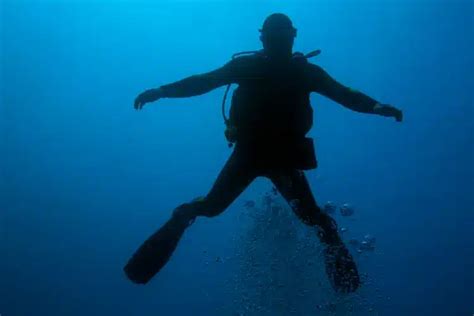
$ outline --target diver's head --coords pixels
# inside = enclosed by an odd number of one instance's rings
[[[278,59],[291,58],[293,45],[297,30],[294,28],[292,23],[288,16],[280,13],[274,13],[266,18],[260,31],[261,33],[260,39],[262,42],[264,50],[267,56]]]

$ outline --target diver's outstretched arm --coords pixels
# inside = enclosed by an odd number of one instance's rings
[[[212,71],[205,73],[191,76],[173,83],[165,85],[155,89],[149,89],[138,95],[134,104],[135,109],[142,109],[145,104],[156,101],[161,98],[182,98],[200,95],[208,92],[216,88],[235,82],[237,77],[238,67],[235,67],[235,62],[231,61],[222,67]]]
[[[403,118],[403,114],[402,111],[390,105],[382,104],[361,92],[350,88],[343,85],[334,79],[324,70],[320,67],[312,64],[310,66],[310,83],[313,91],[325,96],[342,105],[354,111],[366,113],[376,114],[389,117],[394,117],[397,121],[401,122]]]

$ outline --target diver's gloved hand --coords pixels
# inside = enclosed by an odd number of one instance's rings
[[[397,122],[401,122],[403,119],[403,112],[400,110],[390,105],[377,103],[373,109],[374,113],[380,115],[388,117],[393,117],[395,118]]]
[[[157,88],[155,89],[150,89],[145,91],[138,95],[136,99],[135,98],[134,107],[137,111],[138,110],[142,109],[145,104],[148,103],[156,101],[162,97],[163,97],[163,92],[161,88]]]

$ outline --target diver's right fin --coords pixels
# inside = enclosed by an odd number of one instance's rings
[[[338,244],[331,244],[323,251],[326,271],[330,282],[336,292],[345,293],[351,293],[356,291],[360,287],[361,283],[356,264],[351,255],[343,243]]]

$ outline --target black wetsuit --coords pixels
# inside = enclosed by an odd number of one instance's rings
[[[237,131],[237,139],[235,148],[207,196],[177,207],[168,221],[142,244],[125,267],[125,272],[131,280],[137,283],[146,283],[164,266],[171,256],[186,228],[198,216],[214,217],[223,212],[256,177],[263,176],[268,177],[288,202],[299,218],[309,225],[320,227],[320,239],[329,246],[325,249],[326,269],[335,287],[344,291],[354,291],[360,284],[356,266],[338,234],[335,222],[318,207],[302,169],[307,169],[307,162],[314,159],[314,150],[300,149],[305,142],[305,136],[312,126],[312,111],[309,97],[311,92],[317,92],[353,110],[372,114],[376,101],[361,93],[346,87],[333,80],[324,70],[317,66],[309,63],[301,56],[279,63],[273,62],[260,54],[235,59],[218,69],[208,73],[193,76],[161,87],[161,97],[177,98],[199,95],[221,86],[233,83],[240,85],[234,94],[230,118]]]
[[[275,63],[269,60],[261,53],[234,59],[219,69],[206,73],[192,76],[174,83],[162,86],[165,97],[172,98],[196,96],[210,91],[218,87],[232,83],[239,84],[234,94],[230,117],[238,131],[236,146],[233,152],[206,198],[198,203],[197,215],[216,216],[225,210],[256,177],[264,176],[270,179],[286,200],[290,201],[296,214],[306,223],[310,225],[322,224],[321,212],[312,194],[304,173],[298,167],[297,162],[308,158],[298,156],[312,154],[307,152],[294,150],[313,125],[313,115],[310,103],[310,92],[316,92],[358,112],[371,113],[377,101],[359,92],[344,86],[333,79],[320,67],[310,63],[299,54],[286,62]]]

